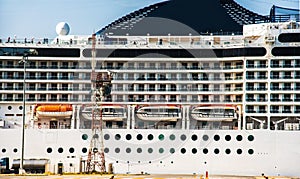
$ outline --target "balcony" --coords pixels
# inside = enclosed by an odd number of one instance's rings
[[[256,89],[254,87],[250,86],[245,88],[247,89],[245,90],[250,91],[254,91]]]
[[[292,113],[292,111],[290,110],[283,110],[282,113]]]
[[[255,79],[254,75],[248,75],[247,74],[246,79],[253,80]]]
[[[265,91],[269,89],[265,87],[264,87],[259,87],[255,89],[258,91]]]
[[[274,98],[270,100],[272,101],[270,102],[280,102],[282,100],[278,98]]]
[[[271,87],[271,90],[275,91],[280,90],[282,89],[278,87]]]
[[[290,102],[294,100],[288,98],[284,98],[283,100],[282,98],[282,102]]]
[[[42,65],[37,67],[40,69],[45,69],[49,68],[45,65]]]
[[[271,77],[269,78],[274,79],[280,79],[279,76],[280,75],[271,75]]]
[[[247,98],[246,101],[249,102],[254,102],[257,101],[253,98]]]
[[[289,87],[283,87],[282,90],[286,91],[293,90],[293,88]]]
[[[281,67],[286,68],[293,68],[294,66],[290,64],[285,64]]]
[[[274,64],[271,63],[271,68],[278,68],[282,67],[282,66],[276,63]]]
[[[279,113],[279,110],[274,109],[272,110],[271,108],[270,113]]]
[[[256,80],[257,79],[267,79],[267,77],[265,76],[257,76]]]
[[[38,101],[46,101],[46,98],[38,98]]]

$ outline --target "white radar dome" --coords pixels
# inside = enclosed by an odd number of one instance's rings
[[[61,22],[57,24],[56,27],[56,33],[59,35],[68,35],[70,31],[70,29],[69,25],[65,22]]]

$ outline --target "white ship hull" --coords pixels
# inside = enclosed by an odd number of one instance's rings
[[[206,170],[211,174],[254,175],[259,175],[264,172],[266,175],[283,176],[300,176],[299,169],[300,147],[298,140],[292,140],[300,138],[300,132],[284,131],[276,131],[254,130],[252,131],[212,130],[127,130],[104,130],[104,135],[110,135],[109,139],[104,141],[105,146],[109,151],[105,154],[106,166],[112,162],[115,173],[157,173],[204,174]],[[64,166],[64,172],[79,172],[79,168],[80,158],[87,155],[82,152],[82,148],[89,148],[89,140],[83,140],[82,135],[86,133],[90,139],[90,130],[31,130],[29,129],[25,131],[25,159],[35,158],[36,159],[50,159],[50,172],[56,173],[58,163],[62,162]],[[0,138],[1,148],[7,150],[4,154],[3,151],[0,157],[9,156],[10,160],[20,158],[21,134],[21,130],[11,130],[0,130],[0,136],[10,136]],[[131,141],[126,141],[125,136],[129,134],[133,135]],[[149,142],[146,136],[150,134],[154,136],[153,141]],[[143,140],[136,140],[137,133],[143,135]],[[115,134],[121,134],[121,140],[115,140]],[[162,141],[157,138],[161,133],[166,138]],[[206,134],[210,140],[204,141],[201,137]],[[172,134],[176,136],[174,142],[168,138]],[[217,141],[214,140],[214,135],[219,135],[221,140]],[[253,135],[255,140],[251,141],[247,139],[249,135]],[[227,135],[231,136],[231,140],[227,141],[223,138]],[[240,135],[244,138],[240,141],[237,141],[236,136]],[[186,140],[182,141],[179,136],[186,135]],[[170,154],[170,148],[174,148],[176,153]],[[190,138],[195,135],[199,138],[194,141]],[[47,148],[52,148],[52,152],[47,154]],[[148,152],[149,147],[153,149],[153,154]],[[116,153],[114,148],[120,148],[120,152]],[[137,148],[141,148],[142,152],[137,154]],[[207,154],[202,153],[205,148],[209,151]],[[70,153],[69,148],[74,148],[74,153]],[[214,149],[219,149],[219,154],[214,153]],[[59,153],[57,148],[62,148],[63,152]],[[238,149],[242,150],[242,154],[237,154]],[[127,154],[126,149],[130,148],[131,152]],[[247,152],[252,149],[253,155]],[[231,152],[227,155],[226,150]],[[13,152],[15,148],[19,151]],[[163,149],[162,153],[158,152]],[[181,152],[185,149],[185,153]]]

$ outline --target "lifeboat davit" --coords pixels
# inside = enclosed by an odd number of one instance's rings
[[[93,116],[92,115],[93,109],[94,109],[96,120],[99,120],[100,118],[100,110],[102,110],[102,120],[105,121],[122,121],[127,118],[126,110],[124,106],[110,105],[103,105],[98,107],[88,106],[84,107],[82,111],[81,112],[82,117],[87,120],[92,120]]]
[[[176,105],[155,105],[151,106],[143,106],[138,108],[136,112],[137,117],[142,120],[149,121],[176,121],[179,119],[181,119],[181,107]]]
[[[232,121],[235,119],[237,119],[237,107],[232,105],[228,106],[229,105],[205,105],[201,106],[197,106],[192,108],[191,113],[192,118],[196,120],[203,121]]]
[[[73,114],[72,113],[73,110],[71,105],[41,105],[36,107],[36,116],[39,117],[55,117],[53,118],[62,117],[69,117]]]

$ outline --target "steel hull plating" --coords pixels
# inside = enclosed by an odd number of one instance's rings
[[[273,131],[255,130],[251,131],[207,130],[128,130],[124,129],[116,130],[112,130],[106,129],[104,134],[106,166],[112,162],[115,173],[176,173],[181,174],[204,173],[208,170],[211,174],[244,175],[259,175],[263,173],[276,176],[299,176],[300,141],[296,139],[300,139],[300,132],[290,131]],[[49,168],[50,172],[55,172],[58,163],[64,163],[64,172],[79,172],[83,167],[80,161],[85,159],[88,153],[84,153],[84,148],[89,148],[90,130],[57,130],[53,129],[45,130],[37,130],[29,129],[25,131],[25,159],[50,159]],[[9,157],[12,163],[12,159],[19,159],[21,155],[21,130],[9,129],[0,131],[1,138],[0,141],[2,150],[1,157]],[[153,134],[153,139],[149,141],[149,135]],[[136,139],[139,133],[143,138]],[[84,140],[84,135],[88,135],[88,139]],[[129,134],[132,138],[129,141]],[[120,138],[115,136],[120,134]]]

